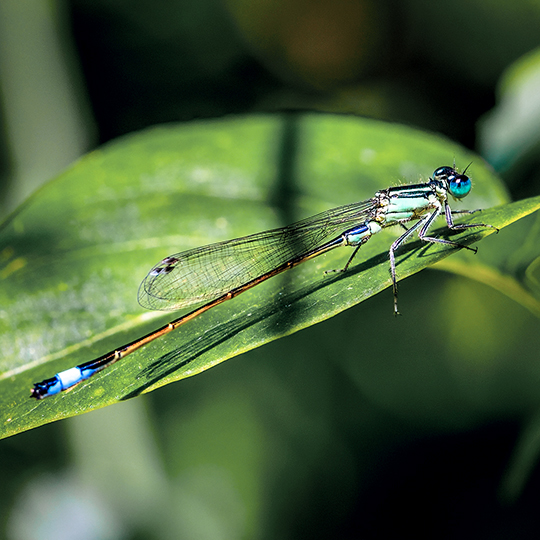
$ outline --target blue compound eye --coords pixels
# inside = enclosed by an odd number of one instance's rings
[[[471,190],[472,184],[471,180],[468,176],[464,175],[455,174],[448,178],[449,184],[449,191],[451,195],[457,199],[460,199],[468,195]]]

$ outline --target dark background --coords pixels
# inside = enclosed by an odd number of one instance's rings
[[[419,538],[538,538],[540,479],[537,465],[538,399],[507,375],[516,361],[537,361],[537,320],[520,307],[489,289],[431,272],[412,278],[402,301],[412,306],[406,320],[393,327],[388,322],[388,299],[375,298],[326,323],[321,337],[319,326],[243,356],[201,376],[167,387],[145,398],[109,409],[135,408],[124,417],[108,410],[48,426],[0,442],[2,538],[23,538],[24,522],[36,537],[107,538],[379,538],[407,534]],[[119,136],[156,124],[258,112],[304,111],[339,112],[404,123],[439,132],[484,155],[503,176],[514,199],[538,193],[538,134],[531,134],[517,151],[492,147],[483,121],[500,107],[505,94],[500,84],[506,69],[540,45],[540,5],[530,2],[481,1],[243,0],[72,0],[17,12],[0,12],[13,31],[3,44],[1,166],[4,213],[13,209],[24,197],[82,153]],[[435,293],[443,304],[452,292],[489,306],[490,319],[482,321],[463,314],[468,336],[496,336],[502,317],[514,322],[495,364],[464,367],[460,374],[433,366],[420,390],[405,377],[410,364],[436,365],[440,356],[459,357],[459,347],[449,350],[442,320],[439,336],[422,334]],[[361,393],[348,374],[311,355],[321,338],[332,356],[331,340],[353,339],[366,353],[366,365],[380,364],[371,393]],[[47,64],[25,72],[25,64],[48,50],[47,23],[57,47],[44,56],[60,64],[65,93],[51,94],[51,119],[40,99],[58,72]],[[362,335],[361,328],[365,319],[377,323],[382,335]],[[11,89],[18,65],[22,66],[21,87]],[[380,339],[395,345],[390,355],[381,353]],[[513,341],[530,346],[517,359]],[[66,153],[37,152],[47,143]],[[479,390],[464,391],[467,380]]]

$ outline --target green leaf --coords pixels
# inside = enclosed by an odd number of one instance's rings
[[[540,198],[491,209],[507,200],[503,186],[476,157],[446,139],[402,126],[342,116],[305,115],[240,117],[155,128],[120,139],[88,155],[33,196],[0,228],[0,328],[2,436],[6,436],[52,421],[92,410],[195,374],[243,352],[326,319],[390,286],[387,250],[396,233],[385,229],[364,246],[346,274],[327,274],[323,271],[342,267],[352,251],[341,248],[276,277],[196,318],[172,333],[152,343],[66,393],[37,402],[29,397],[32,384],[70,367],[88,361],[141,336],[176,318],[179,314],[146,312],[136,302],[137,287],[150,268],[165,256],[186,249],[279,226],[338,205],[370,197],[378,190],[395,184],[426,181],[436,167],[456,163],[463,168],[473,160],[469,171],[474,181],[473,193],[467,198],[467,208],[490,208],[481,214],[481,220],[501,228],[540,207]],[[421,246],[417,240],[402,250],[398,259],[399,279],[416,272],[456,251],[446,246]],[[491,228],[450,235],[466,245],[494,232]],[[392,317],[392,300],[388,294],[388,314]],[[478,222],[476,213],[466,219]]]
[[[457,254],[436,264],[434,268],[445,270],[486,284],[519,303],[537,317],[540,317],[540,214],[528,215],[536,209],[538,196],[499,209],[499,216],[514,221],[519,218],[519,221],[503,231],[492,241],[487,242],[472,260],[462,252]],[[513,214],[517,204],[519,215]],[[482,212],[482,220],[488,213]]]
[[[497,170],[508,170],[518,162],[530,161],[537,164],[538,147],[540,140],[538,125],[540,118],[540,98],[537,91],[540,78],[540,47],[522,56],[505,70],[498,85],[498,105],[483,117],[479,124],[479,140],[482,153]]]

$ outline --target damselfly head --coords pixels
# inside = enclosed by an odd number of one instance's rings
[[[454,167],[444,166],[435,170],[433,174],[433,180],[439,182],[445,183],[450,194],[456,199],[460,199],[468,195],[472,187],[471,179],[465,174],[460,174]]]

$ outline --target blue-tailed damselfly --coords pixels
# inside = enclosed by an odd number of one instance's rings
[[[497,228],[485,223],[454,224],[452,213],[471,213],[475,211],[451,211],[448,201],[449,195],[458,200],[466,196],[471,190],[471,179],[464,172],[460,174],[454,167],[444,166],[435,170],[428,182],[388,188],[377,192],[371,199],[331,209],[288,226],[193,249],[169,256],[153,267],[140,285],[138,297],[140,305],[149,309],[176,310],[195,304],[203,305],[147,335],[93,360],[59,373],[51,378],[35,384],[31,392],[32,398],[41,399],[71,388],[152,341],[172,331],[208,310],[297,265],[340,246],[352,246],[354,251],[341,271],[346,271],[361,246],[382,229],[397,225],[406,230],[390,247],[389,254],[394,300],[394,314],[398,315],[395,252],[415,231],[421,240],[431,243],[440,243],[476,251],[476,249],[450,240],[428,236],[428,232],[439,215],[444,214],[448,228],[454,230],[481,227]],[[416,220],[409,229],[404,224]]]

